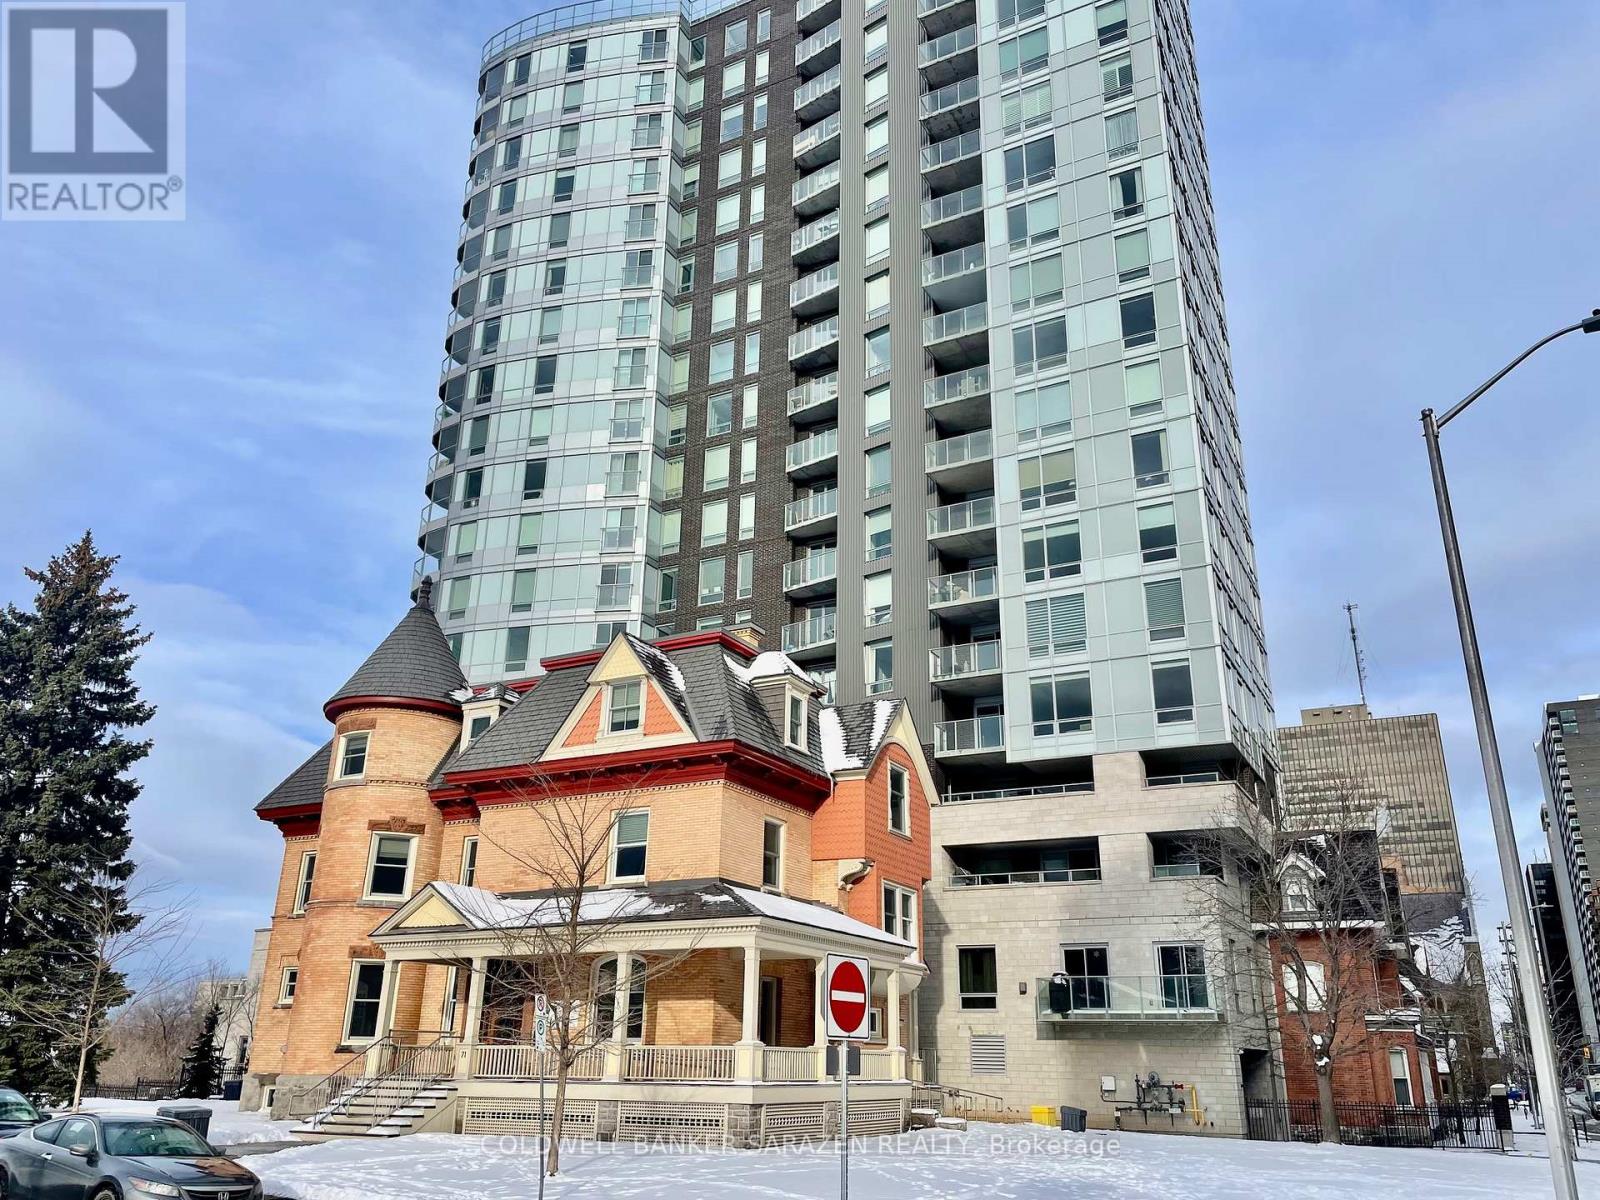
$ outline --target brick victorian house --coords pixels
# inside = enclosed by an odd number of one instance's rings
[[[567,1127],[606,1136],[723,1131],[740,1140],[828,1131],[836,1086],[823,1080],[818,978],[830,951],[869,958],[873,1016],[851,1130],[902,1129],[919,1069],[914,992],[924,977],[920,891],[930,875],[929,804],[934,789],[911,718],[897,701],[824,708],[818,687],[782,654],[758,652],[752,631],[689,633],[650,644],[623,633],[602,650],[547,660],[537,681],[468,688],[431,611],[425,585],[416,605],[324,708],[333,736],[256,807],[283,834],[284,850],[245,1104],[307,1119],[319,1134],[435,1130],[523,1132],[537,1119],[537,1079],[550,1065],[533,1050],[531,989],[514,987],[520,933],[539,924],[564,893],[534,869],[554,837],[546,804],[599,805],[604,839],[582,903],[606,914],[594,937],[595,1002],[570,1018],[597,1031],[570,1076]]]
[[[1423,982],[1415,967],[1393,872],[1382,865],[1376,832],[1354,829],[1334,835],[1311,835],[1297,842],[1277,869],[1282,898],[1269,932],[1287,1100],[1315,1104],[1318,1098],[1314,1048],[1308,1036],[1326,1036],[1328,1008],[1337,1004],[1340,1031],[1336,1036],[1332,1077],[1334,1102],[1408,1106],[1434,1103],[1441,1093],[1434,1038],[1430,1037]]]

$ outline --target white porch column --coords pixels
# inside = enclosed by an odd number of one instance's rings
[[[760,971],[761,954],[758,944],[752,939],[743,949],[742,1008],[741,1039],[735,1049],[735,1078],[741,1081],[758,1081],[762,1076],[762,1044],[760,1040]]]
[[[918,990],[912,990],[908,996],[907,1046],[908,1060],[917,1060],[921,1054],[920,1027],[920,1008]],[[923,1076],[927,1069],[924,1063]]]
[[[473,1060],[481,1033],[482,1013],[486,989],[487,957],[473,957],[467,968],[469,972],[467,1004],[458,1060],[458,1077],[470,1078],[472,1074]]]
[[[814,984],[813,1043],[817,1057],[817,1079],[826,1080],[826,1047],[827,1043],[825,1010],[826,958],[820,956],[816,961],[814,973]]]
[[[384,1071],[386,1062],[385,1043],[391,1033],[396,996],[402,965],[401,961],[390,959],[385,964],[383,987],[376,1030],[376,1038],[367,1052],[363,1073],[376,1076]]]
[[[613,1029],[605,1045],[604,1078],[608,1081],[620,1081],[624,1076],[627,1051],[627,1032],[629,1016],[633,959],[631,952],[617,954],[612,1008]]]
[[[901,986],[901,976],[897,967],[890,967],[886,982],[885,1028],[886,1039],[891,1055],[891,1078],[903,1079],[908,1077],[908,1056],[903,1044],[900,1014]]]

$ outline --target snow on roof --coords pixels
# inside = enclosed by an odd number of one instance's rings
[[[759,679],[785,675],[791,675],[808,683],[813,682],[808,674],[785,653],[778,651],[763,651],[747,663],[741,663],[732,656],[727,656],[728,669],[739,679],[747,684]]]
[[[894,700],[880,699],[875,702],[874,722],[871,740],[871,745],[874,750],[881,744],[893,715],[899,707],[899,702]]]
[[[844,770],[859,769],[865,765],[860,758],[847,753],[845,736],[842,724],[836,710],[828,707],[818,714],[822,756],[825,769],[831,774]]]
[[[553,896],[526,899],[504,898],[484,889],[437,881],[431,886],[477,929],[512,929],[557,924],[566,919],[567,897]],[[580,908],[580,922],[629,920],[668,912],[670,907],[655,902],[638,890],[611,888],[584,892]]]
[[[730,890],[763,916],[890,944],[912,950],[911,944],[876,927],[857,920],[833,909],[767,892],[730,885]]]
[[[633,643],[636,652],[649,659],[654,668],[666,673],[681,694],[687,691],[683,674],[671,657],[652,644],[640,640]]]

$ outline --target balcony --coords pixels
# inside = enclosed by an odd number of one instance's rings
[[[986,299],[986,249],[981,242],[925,258],[922,263],[922,283],[929,301],[942,310],[965,308]]]
[[[929,609],[942,618],[957,620],[982,620],[998,617],[998,570],[994,567],[983,567],[929,578]]]
[[[1042,1023],[1073,1023],[1160,1022],[1213,1023],[1221,1018],[1215,1004],[1217,989],[1203,973],[1149,976],[1060,976],[1035,980],[1036,1019]]]
[[[1081,782],[1068,782],[1035,786],[966,791],[950,791],[939,797],[938,803],[945,805],[1018,799],[1050,798],[1069,795],[1093,793],[1093,781]]]
[[[832,652],[835,640],[836,613],[830,612],[783,626],[781,634],[781,650],[798,661],[828,657]]]
[[[926,200],[922,203],[921,222],[923,230],[937,251],[982,242],[984,235],[985,202],[982,185],[975,185],[952,193]]]
[[[793,231],[791,238],[791,257],[796,266],[813,266],[839,258],[840,213],[836,210]]]
[[[841,115],[836,112],[801,130],[795,138],[793,144],[793,154],[797,170],[808,171],[839,159],[840,132],[842,125]]]
[[[973,24],[956,29],[924,42],[918,47],[918,65],[929,88],[940,87],[977,73],[977,26]]]
[[[842,0],[798,0],[796,7],[796,18],[799,31],[803,34],[809,35],[838,19],[842,10]]]
[[[839,206],[840,165],[838,161],[834,161],[809,174],[796,179],[792,187],[792,208],[798,217],[811,217]]]
[[[982,184],[982,140],[980,130],[971,130],[922,147],[920,159],[925,182],[933,191],[942,193]]]
[[[787,400],[788,413],[792,422],[798,425],[807,425],[834,418],[837,414],[839,389],[837,372],[831,372],[827,374],[813,377],[789,389]]]
[[[935,723],[935,755],[940,758],[960,758],[979,761],[1000,762],[1004,760],[1004,719],[1001,714]]]
[[[833,592],[837,576],[837,551],[830,548],[790,562],[785,564],[783,575],[785,592],[794,598],[802,599]]]
[[[799,329],[789,337],[788,358],[795,371],[813,370],[826,363],[837,365],[840,319],[837,315]]]
[[[923,94],[920,98],[920,115],[930,141],[938,141],[960,133],[978,128],[980,84],[979,77],[972,75]]]
[[[787,503],[785,507],[785,532],[791,535],[809,537],[831,533],[837,530],[838,500],[838,490],[835,486],[824,491],[817,491]]]
[[[835,65],[825,72],[797,88],[794,94],[794,111],[797,120],[807,122],[816,120],[830,113],[839,112],[841,102],[840,97],[842,75],[841,65]]]
[[[596,592],[596,609],[630,608],[632,597],[632,584],[598,584]]]
[[[927,513],[928,539],[943,549],[969,557],[993,553],[995,546],[995,503],[993,497],[980,497],[931,509]]]
[[[829,312],[837,311],[841,269],[839,263],[834,262],[795,280],[791,285],[791,310],[797,318],[810,318]]]
[[[930,652],[930,680],[947,692],[978,694],[992,690],[1001,672],[1001,643],[997,638],[981,641],[933,648]]]
[[[917,16],[927,34],[936,37],[963,26],[972,25],[976,20],[976,0],[917,0]]]
[[[988,312],[986,303],[980,302],[924,318],[923,325],[924,347],[939,367],[968,367],[988,362]]]
[[[830,24],[799,42],[795,48],[795,62],[797,71],[802,79],[810,79],[839,63],[841,56],[840,48],[841,24],[836,20]]]
[[[786,450],[786,468],[791,477],[797,480],[824,478],[837,473],[838,446],[838,432],[836,428],[829,428],[792,443]]]
[[[924,406],[941,425],[964,429],[990,426],[990,371],[987,363],[960,371],[924,380]]]
[[[961,492],[993,489],[993,438],[990,429],[981,429],[928,443],[925,448],[925,468],[927,473],[940,487]]]

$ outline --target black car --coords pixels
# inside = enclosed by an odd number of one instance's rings
[[[52,1119],[0,1141],[0,1200],[154,1200],[260,1200],[262,1188],[255,1174],[236,1162],[224,1157],[184,1123],[164,1118],[108,1113],[82,1113]]]
[[[9,1087],[0,1086],[0,1138],[12,1137],[21,1130],[26,1129],[43,1122],[46,1118],[23,1094]]]

